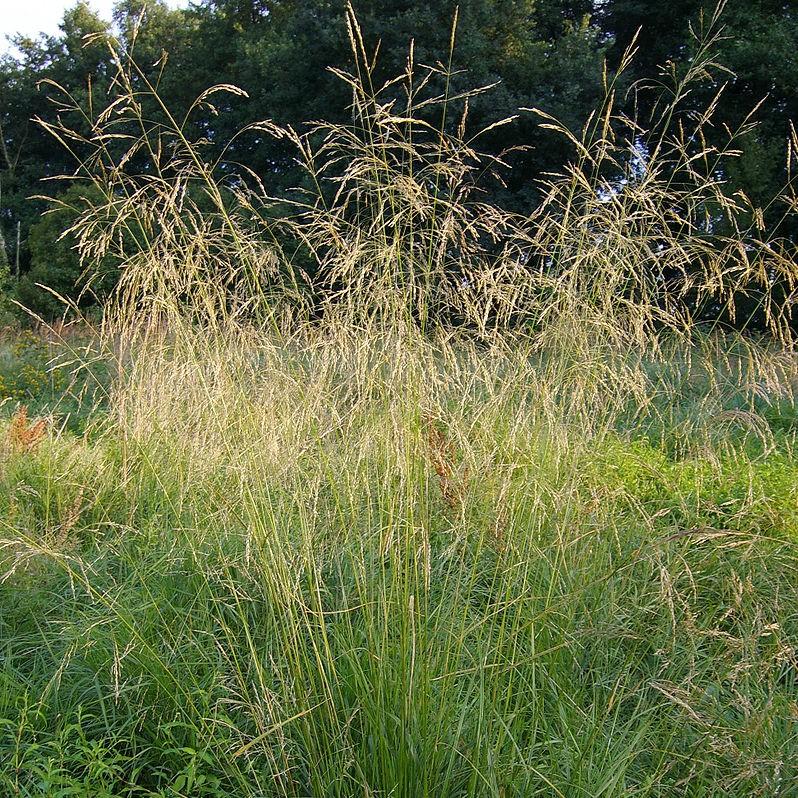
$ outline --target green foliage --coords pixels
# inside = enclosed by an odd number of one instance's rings
[[[215,160],[226,126],[241,116],[199,112],[236,108],[235,89],[204,96],[185,119],[163,108],[157,66],[119,58],[109,112],[69,95],[44,125],[72,147],[96,198],[73,188],[29,236],[34,268],[67,291],[78,275],[69,228],[87,256],[124,260],[122,302],[107,309],[101,338],[73,339],[68,328],[6,340],[0,354],[0,382],[8,418],[0,419],[0,794],[100,798],[525,798],[557,796],[749,798],[791,794],[798,779],[796,485],[798,481],[798,365],[781,306],[767,306],[779,342],[700,332],[690,313],[706,297],[718,303],[756,286],[765,294],[779,275],[792,290],[796,276],[790,248],[751,237],[744,212],[756,213],[717,182],[714,149],[694,158],[697,137],[690,76],[707,77],[713,59],[702,49],[673,67],[675,101],[660,109],[666,122],[643,130],[614,103],[623,85],[610,74],[600,111],[579,135],[580,102],[596,85],[568,85],[610,42],[580,2],[463,2],[464,51],[484,72],[518,77],[502,96],[512,106],[533,76],[546,76],[542,99],[574,107],[564,124],[544,117],[577,156],[545,185],[545,203],[518,217],[494,200],[534,203],[529,174],[477,204],[468,199],[485,162],[437,92],[463,79],[444,65],[426,70],[432,97],[416,116],[416,71],[385,88],[351,14],[353,120],[317,124],[308,135],[267,122],[231,142],[228,160]],[[338,47],[339,3],[218,0],[173,16],[160,6],[151,19],[187,23],[186,43],[215,41],[195,56],[213,71],[221,58],[287,114],[298,91],[263,72],[289,62],[298,80],[297,46],[313,61]],[[420,58],[449,40],[444,5],[373,3],[367,25],[399,32],[384,43],[390,68],[405,34],[418,26]],[[105,33],[83,4],[65,22],[63,46],[26,43],[25,65],[4,85],[23,95],[31,75],[97,55],[76,52],[77,32]],[[300,243],[313,253],[336,306],[320,320],[301,315],[294,258]],[[447,317],[415,325],[448,284],[452,303],[474,300],[477,335]],[[290,178],[298,152],[306,190],[275,197],[255,177]],[[485,299],[533,314],[529,326],[491,325]],[[628,167],[634,136],[655,130],[646,174]],[[140,3],[129,0],[118,14],[124,38]],[[731,235],[705,225],[708,209],[724,213]],[[513,141],[506,126],[487,131],[496,150]],[[238,159],[260,166],[249,182],[235,179]],[[403,312],[373,313],[383,298],[399,298]],[[472,95],[475,119],[492,108],[486,95]],[[648,3],[605,3],[604,16]],[[6,158],[6,170],[20,187],[23,166]],[[628,181],[608,190],[614,170],[628,170]],[[159,37],[141,39],[150,56]],[[266,298],[267,321],[254,312]]]
[[[65,13],[60,35],[33,40],[20,38],[14,41],[21,57],[4,56],[0,62],[0,180],[2,184],[3,220],[7,237],[20,221],[22,228],[20,260],[23,271],[28,267],[30,255],[27,245],[29,229],[35,223],[46,206],[42,201],[30,201],[31,196],[41,193],[41,180],[72,169],[71,158],[61,147],[54,148],[52,139],[35,123],[37,118],[48,119],[58,113],[45,87],[47,80],[59,79],[69,84],[76,97],[86,102],[100,99],[107,84],[103,77],[108,65],[106,44],[99,38],[87,43],[85,36],[103,36],[110,27],[94,13],[87,2],[79,2]]]
[[[706,82],[702,90],[694,92],[693,101],[696,108],[704,107],[721,86],[723,90],[718,100],[720,117],[734,130],[760,101],[765,101],[756,117],[758,125],[743,144],[739,167],[729,169],[730,190],[744,190],[765,211],[770,221],[778,220],[782,211],[773,201],[783,190],[788,180],[783,142],[789,137],[790,121],[798,119],[798,83],[793,65],[798,44],[798,22],[790,5],[776,0],[758,0],[754,2],[727,2],[722,4],[723,39],[716,45],[716,59],[729,71]],[[670,63],[683,70],[692,54],[690,25],[699,30],[708,23],[717,4],[711,0],[672,0],[666,4],[642,0],[609,0],[600,4],[597,17],[600,26],[613,31],[614,39],[610,62],[613,67],[626,46],[634,39],[637,44],[637,73],[641,76],[653,75],[657,66]],[[707,136],[713,144],[724,134],[719,131]],[[796,237],[794,225],[784,232]],[[636,100],[644,104],[648,101],[643,95]]]
[[[110,258],[94,264],[87,270],[81,262],[74,236],[66,233],[86,207],[88,202],[99,202],[99,190],[89,185],[72,185],[52,201],[52,208],[31,227],[29,234],[30,268],[19,280],[16,286],[16,298],[25,309],[48,321],[70,314],[70,303],[85,308],[103,302],[114,288],[118,275]]]
[[[601,329],[604,340],[626,336],[647,347],[658,328],[687,333],[698,319],[758,327],[784,340],[790,340],[796,273],[793,245],[765,227],[761,214],[744,194],[730,194],[719,177],[751,126],[729,133],[726,142],[696,154],[695,146],[716,123],[713,102],[696,118],[691,94],[717,70],[712,48],[721,36],[714,16],[685,73],[675,70],[659,86],[655,117],[630,118],[615,101],[633,61],[630,53],[604,86],[592,123],[575,136],[568,124],[539,109],[521,108],[573,153],[567,167],[538,184],[544,200],[525,216],[513,213],[505,203],[481,201],[508,168],[507,159],[477,148],[480,142],[517,121],[513,115],[469,132],[470,110],[491,88],[455,89],[458,71],[445,65],[417,66],[414,47],[400,75],[384,80],[357,18],[350,10],[346,21],[354,67],[333,72],[336,80],[352,92],[351,123],[316,122],[305,132],[264,119],[233,133],[228,145],[196,130],[205,114],[243,91],[226,83],[204,91],[182,116],[170,112],[160,91],[128,51],[111,48],[117,67],[109,106],[82,108],[61,86],[63,118],[44,125],[57,141],[70,141],[85,154],[78,171],[99,191],[67,230],[87,264],[118,260],[123,277],[112,311],[132,329],[140,325],[142,308],[166,318],[187,312],[204,325],[223,326],[231,317],[274,318],[289,305],[297,323],[311,313],[341,312],[352,318],[417,324],[424,330],[453,321],[480,331],[523,325],[547,342],[561,335],[569,348],[590,347],[593,330]],[[242,138],[254,133],[291,154],[298,180],[285,196],[277,198],[257,175],[227,160]],[[90,135],[67,123],[71,115],[93,121]],[[450,35],[450,61],[456,53],[456,24]]]
[[[536,107],[560,119],[573,133],[580,130],[602,95],[602,60],[608,56],[609,78],[636,35],[637,57],[616,97],[621,110],[637,117],[650,108],[653,97],[646,92],[623,93],[625,87],[656,74],[658,66],[669,63],[682,74],[695,54],[690,29],[700,30],[710,18],[715,3],[693,0],[665,4],[649,0],[479,0],[414,3],[403,0],[383,0],[357,7],[367,41],[381,40],[381,54],[374,77],[378,82],[403,70],[409,41],[414,40],[416,63],[433,64],[445,57],[456,4],[460,9],[450,84],[451,93],[499,81],[495,91],[471,99],[467,133],[473,133],[495,119],[516,114],[520,107]],[[266,118],[301,128],[308,120],[346,123],[349,94],[327,69],[351,67],[345,28],[345,1],[208,0],[189,9],[171,9],[160,0],[125,0],[116,4],[115,19],[123,44],[135,42],[136,55],[168,106],[180,117],[199,93],[211,84],[230,83],[247,91],[248,100],[216,97],[219,115],[192,119],[192,132],[219,146],[248,123]],[[110,30],[83,2],[67,12],[59,36],[18,42],[21,58],[5,58],[0,65],[0,161],[6,238],[18,220],[22,222],[21,270],[37,269],[30,234],[44,206],[27,198],[40,192],[39,179],[72,171],[70,157],[32,119],[54,123],[60,113],[48,80],[67,87],[77,106],[100,105],[114,67],[104,42]],[[785,235],[795,238],[795,223],[783,221],[783,206],[772,201],[788,181],[783,146],[789,134],[789,120],[798,117],[798,88],[790,64],[798,47],[798,26],[787,5],[769,0],[755,3],[728,3],[723,13],[724,37],[716,42],[716,57],[735,74],[720,73],[690,92],[695,111],[705,107],[722,83],[715,124],[706,134],[710,144],[721,147],[725,124],[735,130],[753,107],[768,95],[758,115],[760,123],[740,140],[742,156],[724,170],[729,196],[741,189]],[[523,114],[514,124],[496,128],[480,139],[481,150],[504,158],[513,168],[498,182],[485,181],[486,198],[527,214],[541,202],[540,178],[562,167],[572,155],[564,139],[548,136],[533,117]],[[232,141],[227,159],[254,171],[272,193],[283,194],[303,178],[289,147],[254,130]],[[72,266],[63,264],[54,277],[66,291]],[[24,285],[27,301],[40,304],[31,285],[40,278],[35,274]],[[447,121],[452,130],[460,113],[455,101]],[[158,119],[159,108],[145,107],[146,118]],[[50,299],[40,309],[53,312]]]
[[[713,437],[713,426],[667,429],[693,453],[681,457],[617,427],[601,387],[582,382],[586,405],[563,407],[552,381],[559,370],[509,341],[494,348],[359,338],[293,338],[288,346],[256,337],[136,353],[117,395],[118,413],[94,440],[52,431],[35,449],[14,450],[4,424],[0,484],[0,632],[3,642],[0,688],[0,789],[13,795],[136,798],[382,795],[464,797],[604,794],[653,798],[684,792],[706,796],[770,796],[795,779],[795,603],[795,487],[798,470],[794,436],[779,434],[771,451],[749,456],[743,440]],[[694,419],[702,415],[689,386],[672,384],[667,365],[649,370],[648,399],[657,403],[666,378],[670,402]],[[700,363],[729,377],[728,394],[705,393],[703,402],[732,411],[747,402],[744,380],[714,362]],[[424,414],[435,414],[436,436],[417,403],[423,392]],[[752,352],[751,373],[763,372]]]
[[[10,301],[11,297],[12,287],[10,272],[10,266],[1,225],[0,228],[0,326],[4,326],[13,320],[13,309]]]
[[[68,383],[68,376],[65,369],[59,368],[57,362],[51,370],[56,349],[43,338],[32,332],[22,332],[10,338],[6,335],[0,356],[0,402],[36,403],[62,394]]]
[[[7,416],[21,406],[28,407],[31,416],[45,415],[74,432],[84,429],[92,413],[97,412],[107,403],[109,376],[106,362],[96,359],[96,346],[90,333],[75,333],[64,339],[44,336],[31,330],[15,331],[5,330],[0,338],[0,406],[3,416]]]

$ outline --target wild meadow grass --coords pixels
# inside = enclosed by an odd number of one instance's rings
[[[277,346],[228,339],[178,358],[171,344],[131,365],[129,381],[100,435],[90,441],[65,433],[16,449],[7,434],[2,461],[2,678],[0,692],[2,789],[7,795],[293,795],[792,795],[796,785],[798,634],[795,416],[793,401],[751,398],[769,364],[750,356],[734,390],[715,361],[694,361],[680,393],[658,396],[664,371],[685,372],[684,362],[649,363],[651,407],[631,424],[600,390],[576,400],[547,380],[538,354],[517,348],[334,335]]]
[[[74,432],[83,431],[93,413],[101,409],[108,396],[109,375],[108,370],[109,361],[101,356],[102,350],[96,335],[90,328],[74,326],[68,329],[57,327],[46,329],[25,328],[0,330],[0,417],[11,418],[22,408],[32,416],[48,417],[51,421]]]
[[[574,162],[542,184],[543,202],[529,219],[478,202],[477,177],[502,165],[479,152],[466,131],[468,95],[450,96],[450,67],[416,67],[382,86],[352,13],[353,72],[338,74],[353,89],[352,126],[314,125],[307,134],[265,122],[248,131],[282,138],[308,177],[295,193],[275,200],[261,183],[233,173],[167,108],[130,55],[119,52],[115,96],[93,117],[65,92],[63,125],[50,130],[77,153],[77,174],[96,189],[73,231],[89,268],[113,254],[123,277],[91,349],[106,371],[86,430],[60,424],[57,406],[0,423],[0,791],[11,796],[506,798],[513,796],[798,796],[798,519],[797,371],[790,313],[796,274],[789,243],[766,235],[745,196],[728,196],[718,175],[735,150],[707,144],[701,133],[713,117],[682,106],[692,82],[710,77],[716,16],[686,75],[678,75],[646,126],[614,112],[615,82],[608,77],[606,102],[578,136],[548,118],[545,124],[574,145]],[[753,305],[759,336],[700,321],[735,320]],[[191,106],[188,117],[235,87],[215,87]],[[69,127],[70,113],[82,113],[90,134]],[[646,140],[646,169],[629,164]]]

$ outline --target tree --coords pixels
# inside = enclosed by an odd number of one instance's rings
[[[65,13],[60,35],[34,40],[17,36],[14,43],[21,54],[18,59],[7,56],[0,61],[0,179],[3,187],[3,212],[0,222],[9,236],[20,223],[22,234],[21,267],[26,270],[29,262],[28,232],[46,206],[41,201],[32,201],[30,197],[42,191],[41,180],[74,170],[74,158],[36,123],[36,119],[53,120],[63,111],[54,100],[56,95],[47,82],[52,81],[67,87],[79,103],[101,102],[108,69],[108,51],[101,39],[86,39],[110,34],[108,24],[95,14],[85,1],[81,1]]]
[[[423,4],[409,0],[379,0],[353,3],[368,47],[379,45],[377,77],[382,81],[403,72],[412,41],[417,64],[447,63],[453,19],[460,8],[449,93],[480,85],[499,83],[494,90],[472,102],[469,118],[474,131],[497,119],[516,114],[519,106],[538,106],[579,128],[600,95],[604,42],[586,14],[590,5],[584,0],[567,0],[567,15],[556,17],[557,0],[432,0]],[[229,82],[246,89],[251,100],[226,107],[213,127],[220,141],[247,123],[266,117],[299,127],[309,120],[347,121],[350,90],[327,67],[351,68],[352,56],[345,23],[346,0],[259,0],[206,0],[199,9],[197,64],[190,85]],[[559,164],[564,154],[559,144],[550,146],[530,116],[509,127],[495,130],[481,145],[498,154],[519,143],[533,145],[529,152],[514,159],[515,171],[506,188],[495,189],[523,210],[533,205],[536,187],[530,177]],[[234,157],[246,163],[279,190],[298,180],[289,151],[254,134],[237,142]],[[455,126],[460,108],[454,107],[448,121]],[[446,82],[442,77],[433,90],[444,91]]]
[[[380,44],[376,79],[384,80],[404,71],[412,40],[416,64],[443,63],[443,73],[428,86],[431,93],[496,84],[493,90],[472,99],[467,120],[470,132],[531,106],[552,114],[577,133],[602,97],[603,60],[607,56],[610,78],[623,52],[636,37],[639,52],[618,97],[629,115],[647,113],[646,94],[622,93],[642,78],[656,77],[658,66],[669,63],[678,74],[688,68],[696,47],[693,35],[714,12],[714,0],[427,0],[353,0],[368,49]],[[246,124],[266,118],[301,128],[308,120],[351,121],[349,88],[327,68],[352,69],[353,63],[346,27],[346,0],[197,0],[189,10],[170,9],[163,0],[118,0],[113,18],[123,46],[131,48],[142,71],[134,80],[156,84],[164,104],[182,119],[195,97],[212,84],[229,83],[245,89],[249,98],[214,94],[215,114],[204,108],[187,119],[189,135],[206,138],[210,157],[234,137],[225,157],[242,176],[250,169],[278,196],[303,179],[287,146],[256,131],[233,137]],[[21,222],[21,263],[23,273],[33,265],[30,232],[45,205],[29,197],[43,193],[42,179],[73,171],[82,152],[70,153],[32,120],[37,118],[52,123],[65,113],[53,84],[65,86],[77,103],[102,107],[113,67],[105,42],[112,29],[81,0],[66,13],[58,36],[16,40],[20,56],[0,58],[0,178],[3,194],[0,228],[10,242]],[[760,123],[740,141],[743,156],[729,163],[723,175],[731,192],[742,188],[773,222],[781,211],[771,201],[787,180],[783,156],[790,120],[798,117],[798,18],[793,4],[778,0],[730,0],[723,13],[724,34],[716,43],[717,60],[727,66],[690,95],[693,110],[701,109],[723,87],[710,138],[718,145],[764,96]],[[558,170],[573,155],[565,138],[551,137],[531,114],[520,114],[513,124],[494,128],[479,141],[480,149],[496,155],[512,151],[505,182],[485,186],[490,198],[522,213],[532,210],[539,200],[538,181],[545,173]],[[454,54],[449,65],[450,34],[456,7],[459,13]],[[157,123],[165,111],[147,99],[146,117]],[[453,101],[446,124],[456,125],[463,103]],[[798,239],[798,228],[782,230]]]
[[[29,233],[30,267],[20,279],[16,290],[17,298],[24,307],[49,320],[64,314],[67,308],[56,295],[75,301],[85,309],[108,297],[116,284],[118,273],[112,261],[93,265],[90,274],[86,272],[77,251],[74,237],[65,233],[85,207],[87,199],[93,202],[101,200],[98,191],[89,184],[75,184],[55,197],[51,209],[32,225]]]
[[[790,133],[790,120],[798,120],[798,15],[794,4],[776,0],[736,0],[725,5],[720,18],[721,36],[715,44],[716,61],[729,71],[717,70],[713,79],[706,82],[703,91],[695,91],[692,98],[695,109],[704,108],[722,86],[714,135],[716,143],[728,136],[723,123],[733,132],[760,102],[765,101],[757,114],[758,125],[740,140],[741,158],[730,164],[727,175],[730,192],[743,188],[754,202],[763,207],[770,206],[766,213],[772,223],[782,212],[770,203],[783,189],[787,180],[785,165],[785,143]],[[677,70],[686,68],[696,46],[693,33],[699,36],[717,8],[717,0],[674,0],[664,3],[654,0],[605,0],[598,4],[597,21],[612,44],[608,54],[613,64],[634,39],[638,45],[632,74],[637,78],[652,78],[660,66],[670,61]]]
[[[87,108],[103,106],[113,65],[106,40],[111,34],[110,23],[98,16],[84,0],[66,11],[58,35],[14,39],[20,57],[6,56],[0,60],[0,183],[4,193],[0,225],[9,240],[19,222],[22,231],[21,270],[26,272],[32,265],[29,233],[46,207],[46,202],[31,198],[47,192],[43,180],[74,171],[81,153],[77,142],[69,142],[74,151],[70,152],[37,122],[53,123],[70,112],[64,109],[64,97],[57,85],[68,91],[71,103]],[[189,29],[187,12],[171,10],[160,0],[123,0],[116,6],[115,19],[124,40],[131,45],[134,27],[137,31],[136,51],[141,63],[153,80],[158,79],[163,48],[170,49],[177,61],[170,73],[174,76],[164,93],[171,103],[196,94],[191,86],[184,86],[181,80],[180,54],[188,49]],[[89,132],[87,123],[78,116],[73,121],[85,134]]]
[[[9,261],[6,248],[5,240],[1,228],[0,231],[0,274],[4,274],[8,272],[9,266]]]

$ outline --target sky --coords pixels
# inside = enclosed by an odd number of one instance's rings
[[[58,26],[66,9],[73,6],[77,0],[0,0],[0,53],[11,52],[13,48],[8,43],[7,36],[19,33],[34,37],[41,32],[52,34],[58,33]],[[89,4],[104,17],[110,20],[112,10],[115,0],[89,0]],[[167,0],[168,4],[174,7],[188,4],[187,0]]]

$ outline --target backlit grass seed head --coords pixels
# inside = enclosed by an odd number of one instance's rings
[[[258,320],[279,328],[289,310],[294,327],[320,311],[359,325],[465,326],[485,336],[522,329],[548,348],[592,351],[593,345],[650,346],[664,328],[685,335],[701,320],[724,317],[744,327],[739,309],[747,302],[770,331],[788,342],[796,273],[792,248],[762,229],[763,215],[742,193],[730,194],[723,178],[725,164],[739,155],[739,142],[756,124],[749,117],[720,144],[708,142],[707,129],[715,124],[716,98],[700,113],[686,103],[694,87],[724,73],[712,54],[721,31],[719,12],[703,21],[694,57],[684,75],[666,67],[657,84],[633,86],[652,110],[645,118],[629,119],[617,106],[620,81],[634,54],[630,48],[616,73],[605,77],[605,98],[578,134],[536,108],[541,126],[569,142],[573,159],[557,174],[541,176],[542,201],[528,217],[519,216],[481,198],[483,175],[501,180],[510,154],[489,155],[478,148],[489,129],[514,123],[514,115],[472,132],[468,123],[468,100],[492,87],[453,91],[456,19],[447,63],[419,67],[411,53],[404,73],[378,84],[377,55],[370,52],[351,7],[347,17],[353,69],[332,71],[351,91],[352,124],[311,123],[302,131],[265,120],[242,130],[278,138],[291,148],[306,177],[303,187],[277,199],[260,177],[224,162],[225,147],[214,149],[207,140],[189,136],[190,120],[211,109],[216,94],[245,95],[229,84],[210,88],[181,116],[169,109],[128,51],[116,50],[117,75],[107,109],[94,115],[89,137],[63,123],[47,126],[55,136],[72,141],[81,158],[74,178],[91,181],[104,199],[88,204],[72,230],[88,269],[111,253],[121,266],[122,278],[109,320],[115,328],[181,319],[215,327]],[[63,89],[64,110],[85,113]],[[160,118],[156,128],[143,117],[145,104]]]

